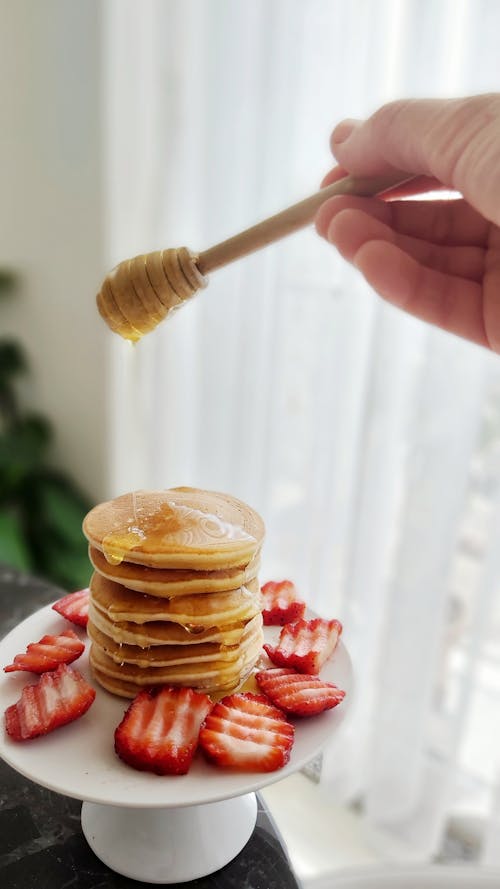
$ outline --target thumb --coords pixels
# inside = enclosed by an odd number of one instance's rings
[[[396,169],[405,170],[412,174],[434,177],[447,187],[460,191],[469,202],[488,219],[500,225],[500,94],[490,94],[462,99],[446,100],[404,100],[386,104],[364,122],[350,120],[341,122],[333,132],[331,140],[332,151],[339,164],[354,175],[370,176]]]

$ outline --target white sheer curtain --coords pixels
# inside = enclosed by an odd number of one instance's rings
[[[234,492],[261,510],[268,528],[263,578],[289,576],[318,613],[341,617],[357,675],[357,696],[346,732],[326,752],[322,778],[326,793],[363,801],[367,827],[389,856],[425,859],[436,853],[449,815],[461,811],[489,818],[483,856],[492,863],[496,855],[495,831],[500,821],[500,761],[495,740],[500,724],[500,559],[497,542],[500,525],[500,360],[382,305],[351,269],[309,230],[216,274],[207,291],[134,349],[110,338],[112,362],[110,490],[114,493],[135,487],[189,484]],[[109,0],[105,6],[104,51],[106,70],[110,264],[128,255],[171,245],[201,249],[316,189],[329,164],[328,134],[342,116],[364,116],[386,100],[405,95],[456,95],[498,88],[500,7],[496,0],[269,0]]]

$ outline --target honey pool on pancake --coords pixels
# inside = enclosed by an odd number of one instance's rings
[[[102,541],[103,554],[109,563],[115,565],[121,564],[125,560],[128,553],[139,547],[145,552],[156,552],[161,551],[166,542],[182,546],[201,546],[214,545],[226,540],[256,540],[253,536],[247,533],[241,526],[224,521],[214,514],[204,512],[193,507],[181,505],[172,500],[161,503],[153,512],[146,512],[137,502],[137,496],[135,491],[132,495],[133,501],[133,514],[124,526],[105,535]]]

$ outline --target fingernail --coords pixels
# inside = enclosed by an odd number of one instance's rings
[[[354,130],[354,129],[358,127],[361,121],[354,119],[345,119],[337,125],[332,134],[332,145],[338,145],[344,143],[350,136]]]

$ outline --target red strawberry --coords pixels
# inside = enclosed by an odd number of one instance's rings
[[[86,627],[88,620],[89,598],[89,589],[86,588],[79,591],[66,595],[53,604],[52,608],[60,614],[66,619],[79,626]]]
[[[275,705],[287,713],[300,716],[312,716],[334,707],[340,703],[345,696],[345,692],[339,689],[331,683],[325,682],[316,676],[299,673],[293,669],[279,668],[272,668],[257,673],[255,677],[258,684],[261,689]]]
[[[305,603],[298,598],[297,592],[294,584],[288,580],[281,581],[270,581],[263,585],[261,589],[264,603],[263,616],[264,625],[283,625],[303,617],[305,610]]]
[[[37,684],[25,686],[18,702],[7,708],[5,715],[7,733],[16,741],[28,740],[47,733],[82,716],[94,702],[95,692],[78,671],[62,664],[54,672],[47,672],[42,675]]]
[[[220,766],[244,771],[263,772],[273,771],[281,768],[288,762],[294,738],[294,729],[282,712],[273,706],[265,696],[248,693],[235,693],[224,698],[216,704],[206,719],[200,733],[200,744],[209,760]]]
[[[277,647],[265,643],[264,648],[272,662],[280,667],[292,667],[302,673],[318,674],[325,661],[330,657],[336,646],[343,627],[338,620],[325,620],[321,618],[315,618],[309,621],[301,619],[291,624],[285,625],[281,631]]]
[[[155,689],[146,689],[140,692],[131,703],[115,733],[115,751],[121,759],[136,769],[154,772],[161,775],[180,775],[188,772],[197,746],[200,726],[213,705],[208,695],[198,693],[191,688],[163,686]]]
[[[45,635],[39,642],[29,644],[25,653],[19,654],[14,657],[14,662],[4,668],[4,672],[27,671],[39,674],[56,669],[61,664],[69,664],[81,656],[85,647],[78,637],[71,629],[63,631],[60,635]]]

